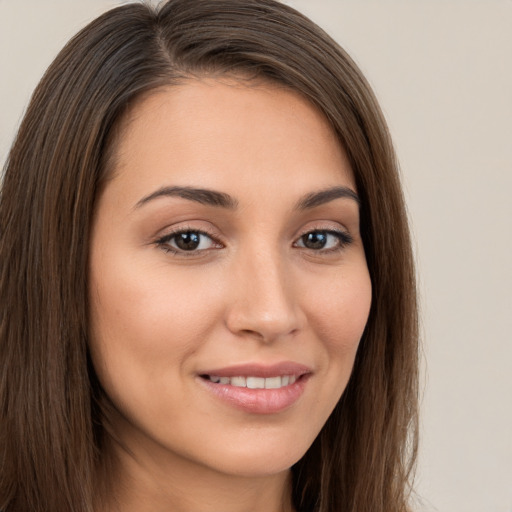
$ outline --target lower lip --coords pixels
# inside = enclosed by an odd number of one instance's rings
[[[308,379],[308,375],[302,375],[295,383],[278,389],[252,389],[214,383],[206,379],[198,377],[205,387],[223,401],[230,405],[247,413],[260,414],[275,414],[283,411],[289,408],[297,402],[303,393]]]

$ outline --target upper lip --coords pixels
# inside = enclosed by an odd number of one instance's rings
[[[300,376],[305,374],[312,373],[312,369],[305,365],[298,363],[287,361],[269,365],[254,363],[235,365],[227,367],[208,370],[200,373],[200,375],[206,375],[224,377],[248,376],[261,377],[270,377],[291,375]]]

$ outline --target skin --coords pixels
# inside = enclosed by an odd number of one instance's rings
[[[104,510],[196,512],[264,512],[290,510],[290,466],[300,459],[315,439],[346,387],[371,305],[371,285],[360,235],[358,202],[350,197],[331,198],[314,207],[298,209],[296,204],[307,195],[337,186],[356,191],[352,171],[344,151],[322,114],[296,93],[265,83],[242,83],[227,79],[221,80],[191,80],[179,86],[159,90],[137,102],[122,123],[113,174],[98,199],[92,234],[90,264],[91,354],[98,377],[116,410],[111,422],[117,440],[111,446],[117,458],[112,499]],[[205,370],[245,363],[272,364],[287,360],[307,366],[311,372],[298,401],[276,414],[251,414],[223,401],[208,390],[199,374]],[[177,186],[216,190],[232,197],[237,206],[228,208],[203,204],[193,199],[166,195],[150,198],[158,189]],[[198,249],[180,252],[172,235],[176,230],[205,231]],[[323,231],[325,246],[306,247],[304,234]],[[340,236],[326,232],[342,232],[352,243],[340,243]]]

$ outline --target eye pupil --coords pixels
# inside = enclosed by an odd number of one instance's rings
[[[176,246],[180,249],[186,251],[190,251],[195,249],[199,246],[200,242],[200,234],[196,232],[183,232],[176,235],[175,240]]]
[[[301,238],[305,247],[311,249],[322,249],[326,245],[327,241],[327,234],[323,232],[312,232],[308,233]]]

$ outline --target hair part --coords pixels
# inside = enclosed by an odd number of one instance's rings
[[[349,157],[361,202],[361,229],[373,291],[371,311],[347,389],[313,445],[293,469],[293,500],[298,511],[407,512],[409,484],[417,450],[417,423],[418,337],[415,277],[407,220],[395,157],[386,124],[373,93],[355,63],[329,36],[297,11],[272,0],[170,0],[157,9],[144,4],[130,4],[113,9],[89,24],[69,42],[51,65],[35,91],[6,164],[0,198],[0,480],[0,509],[7,511],[92,512],[95,508],[93,492],[108,441],[108,405],[90,362],[88,352],[88,282],[89,236],[97,195],[110,176],[122,117],[144,94],[197,77],[226,75],[275,82],[300,93],[324,113]]]

